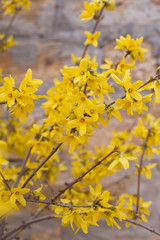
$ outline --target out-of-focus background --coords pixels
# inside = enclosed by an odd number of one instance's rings
[[[53,78],[61,76],[60,69],[65,65],[71,65],[71,54],[81,56],[84,48],[83,44],[86,38],[83,31],[91,31],[94,22],[82,22],[79,17],[80,13],[83,8],[83,0],[34,0],[29,11],[23,10],[17,16],[10,31],[16,41],[18,41],[18,45],[13,46],[9,51],[0,53],[0,68],[3,68],[3,76],[12,75],[16,82],[20,82],[23,78],[28,68],[32,69],[34,78],[42,79],[45,82],[39,91],[44,94],[53,84]],[[144,36],[144,42],[142,46],[149,49],[146,55],[146,62],[137,62],[137,69],[133,71],[134,79],[147,81],[150,76],[154,76],[156,67],[160,64],[160,0],[116,0],[115,12],[105,12],[105,17],[98,27],[101,32],[98,49],[90,46],[88,51],[91,56],[97,55],[97,60],[99,64],[103,63],[104,58],[110,58],[117,63],[117,59],[120,59],[121,54],[113,49],[116,44],[115,39],[123,35],[129,34],[133,37]],[[100,221],[100,227],[90,227],[88,235],[84,235],[80,230],[76,236],[69,227],[61,229],[59,220],[52,221],[36,224],[25,234],[23,239],[28,240],[39,240],[43,239],[66,240],[73,239],[80,240],[84,239],[91,240],[113,240],[117,239],[122,240],[134,239],[157,240],[157,236],[145,230],[138,228],[135,231],[132,227],[126,230],[122,224],[122,230],[108,228],[104,220]],[[148,225],[160,231],[160,209],[159,205],[160,199],[160,167],[159,163],[153,171],[153,176],[151,181],[142,178],[141,193],[145,201],[150,201],[154,202],[150,208],[151,214]],[[127,129],[131,127],[134,121],[134,117],[128,117],[124,112],[123,116],[124,122],[120,123],[115,119],[109,124],[108,128],[98,130],[88,145],[92,146],[96,144],[99,146],[103,144],[107,145],[113,129],[121,130],[124,126]],[[118,194],[123,188],[130,193],[136,193],[136,179],[130,179],[123,178],[126,172],[122,172],[121,174],[106,180],[106,185],[110,185],[108,189],[115,194]],[[10,20],[9,16],[4,17],[0,16],[0,33],[4,32]],[[35,115],[41,117],[42,110],[36,105]],[[152,112],[159,117],[159,108],[152,108]],[[62,185],[63,179],[56,184]],[[19,215],[19,221],[21,221],[21,215]],[[116,182],[116,184],[111,185],[109,184]]]

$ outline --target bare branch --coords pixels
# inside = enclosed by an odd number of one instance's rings
[[[143,225],[143,224],[136,221],[134,220],[126,219],[122,221],[127,222],[128,222],[135,225],[145,229],[159,236],[160,236],[160,233],[154,229],[151,228],[145,225]]]
[[[77,178],[75,179],[63,189],[59,191],[59,192],[56,196],[51,199],[53,203],[67,190],[70,188],[75,184],[81,181],[82,181],[82,180],[85,176],[99,165],[110,156],[114,153],[117,152],[118,148],[119,147],[115,147],[110,153],[101,160],[95,163],[89,170],[82,174]]]
[[[24,160],[22,164],[22,166],[19,174],[18,175],[16,182],[14,186],[15,189],[18,185],[20,181],[22,176],[23,176],[26,164],[29,158],[31,153],[32,147],[30,147],[27,152]]]
[[[104,9],[106,6],[106,4],[104,4],[104,5],[99,12],[98,16],[97,16],[95,24],[91,32],[93,34],[95,32],[98,25],[101,19],[102,14]],[[82,56],[83,59],[85,55],[88,48],[90,44],[89,44],[85,46]]]
[[[44,159],[44,160],[34,171],[28,178],[22,186],[21,188],[24,188],[28,183],[36,174],[41,168],[50,158],[53,154],[54,156],[54,153],[56,153],[58,149],[59,149],[62,144],[61,142],[60,145],[59,143],[55,149],[54,147],[50,154],[45,158],[47,159]]]
[[[11,189],[7,181],[3,175],[1,171],[0,170],[0,174],[3,180],[3,181],[9,190],[11,191]]]
[[[65,204],[55,202],[49,201],[44,201],[33,199],[26,199],[27,202],[42,203],[40,204],[52,205],[64,207],[71,208],[69,209],[76,208],[80,208],[78,207],[85,208],[89,208],[93,206],[91,205],[79,205]]]
[[[136,206],[135,219],[138,217],[139,209],[140,191],[141,176],[141,172],[143,165],[143,161],[145,154],[145,152],[147,148],[147,142],[151,132],[151,129],[149,129],[148,132],[144,145],[142,154],[140,160],[139,169],[138,167],[138,172],[137,187],[137,201]]]
[[[47,220],[49,220],[55,218],[56,215],[54,214],[51,215],[44,216],[31,220],[30,220],[24,223],[18,227],[10,231],[6,234],[3,236],[2,236],[1,240],[5,240],[5,239],[9,240],[13,239],[13,238],[15,235],[13,235],[16,231],[16,235],[17,235],[17,233],[20,229],[20,231],[24,230],[24,229],[32,224]]]

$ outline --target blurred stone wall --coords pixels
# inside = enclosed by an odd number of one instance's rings
[[[16,82],[20,82],[29,67],[32,69],[34,78],[39,78],[45,82],[39,91],[44,94],[49,88],[53,86],[53,77],[60,77],[60,69],[65,65],[71,65],[71,53],[77,56],[81,56],[84,48],[83,44],[85,40],[84,31],[91,31],[93,25],[93,21],[86,23],[81,21],[79,17],[81,11],[83,7],[83,0],[34,0],[30,11],[21,11],[14,21],[10,34],[13,34],[15,39],[19,44],[13,47],[7,52],[1,53],[0,60],[0,65],[4,70],[3,75],[6,76],[11,73]],[[104,57],[110,58],[116,62],[122,56],[120,52],[113,49],[116,44],[115,39],[122,35],[131,34],[132,37],[137,37],[144,36],[144,42],[143,47],[150,49],[146,54],[146,62],[137,62],[137,70],[133,70],[135,79],[146,81],[150,76],[155,74],[155,69],[160,62],[160,0],[116,0],[115,12],[106,12],[105,17],[98,27],[101,32],[98,48],[89,47],[89,52],[92,56],[97,55],[98,62],[102,65]],[[84,239],[101,240],[113,240],[118,239],[122,240],[135,239],[157,240],[158,237],[142,229],[133,230],[129,229],[117,230],[108,229],[104,221],[101,221],[100,227],[96,228],[90,227],[88,236],[80,232],[75,236],[68,226],[68,228],[60,230],[57,225],[53,223],[55,227],[54,235],[52,231],[52,223],[35,225],[29,232],[24,239],[60,239],[64,240],[73,239],[80,240]],[[143,179],[141,193],[146,201],[152,200],[154,205],[150,207],[151,213],[148,225],[154,227],[160,231],[160,210],[159,206],[160,198],[160,187],[159,189],[160,173],[158,166],[153,172],[153,177],[151,181]],[[91,148],[95,144],[107,144],[113,129],[130,128],[134,121],[134,117],[128,117],[124,112],[123,116],[126,121],[119,123],[115,118],[109,125],[107,129],[101,129],[96,132],[95,136],[90,143]],[[129,181],[126,179],[115,186],[111,187],[111,191],[116,194],[123,188],[130,193],[136,193],[136,179],[134,178]],[[9,16],[4,17],[0,16],[0,33],[4,31],[9,22]],[[125,174],[123,171],[120,175],[116,176],[110,180],[106,180],[106,185],[117,180]],[[152,112],[159,117],[159,109],[152,108]],[[36,111],[40,113],[38,105]]]
[[[23,76],[28,67],[33,68],[34,76],[42,78],[46,82],[50,81],[54,77],[60,75],[60,69],[65,64],[71,64],[71,53],[80,56],[83,50],[83,44],[86,38],[83,31],[90,31],[93,25],[92,21],[86,23],[81,21],[79,17],[81,11],[83,7],[83,0],[34,0],[30,11],[23,10],[19,13],[14,22],[10,33],[14,35],[15,39],[19,44],[13,47],[6,53],[1,54],[0,62],[0,66],[4,68],[4,74],[12,74],[15,76]],[[113,58],[116,52],[113,53],[112,49],[115,45],[115,38],[117,38],[121,35],[131,34],[132,37],[137,37],[144,36],[145,45],[149,48],[150,52],[148,53],[149,57],[146,63],[145,71],[147,75],[143,76],[143,77],[147,78],[155,65],[160,62],[160,43],[159,39],[160,33],[160,0],[117,0],[115,10],[114,12],[106,12],[105,17],[97,29],[101,31],[98,48],[90,47],[89,52],[93,55],[97,55],[98,62],[102,64],[104,57],[110,56]],[[3,17],[1,15],[0,20],[0,32],[3,32],[9,21],[9,16]]]

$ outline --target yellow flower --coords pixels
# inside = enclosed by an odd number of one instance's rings
[[[6,38],[5,34],[0,34],[0,51],[4,51],[8,49],[9,47],[13,47],[12,46],[17,44],[17,42],[15,41],[13,41],[13,36],[8,36],[10,37]]]
[[[32,195],[40,200],[44,200],[46,198],[41,192],[41,191],[43,187],[42,183],[41,186],[41,187],[31,192]]]
[[[73,134],[74,133],[67,133],[67,135],[61,138],[58,142],[59,143],[65,142],[69,144],[69,153],[72,153],[77,146],[81,143],[81,139]]]
[[[31,69],[29,69],[25,77],[21,83],[19,88],[18,89],[15,85],[14,79],[11,76],[9,77],[4,78],[4,84],[0,89],[0,102],[7,101],[8,109],[9,107],[12,115],[12,116],[20,118],[24,121],[26,120],[27,116],[27,112],[31,114],[34,107],[34,101],[43,96],[39,96],[34,94],[37,90],[38,86],[42,84],[42,80],[34,79],[32,79],[32,73]]]
[[[2,81],[2,71],[3,71],[1,67],[0,69],[0,84]]]
[[[126,49],[127,51],[127,55],[130,55],[130,59],[131,61],[135,61],[137,59],[143,61],[144,61],[145,57],[144,59],[144,53],[148,51],[147,49],[143,48],[140,46],[143,40],[143,37],[138,38],[135,40],[136,39],[131,39],[131,36],[129,34],[125,37],[121,36],[120,39],[116,39],[117,45],[115,48],[116,49]]]
[[[108,123],[111,117],[111,115],[112,115],[120,121],[122,121],[122,118],[120,112],[118,111],[114,108],[110,106],[110,107],[107,108],[107,119],[106,119]]]
[[[154,84],[154,85],[155,99],[158,104],[160,101],[160,80],[157,80]]]
[[[87,45],[91,44],[96,47],[98,46],[98,42],[97,39],[100,35],[100,32],[97,32],[93,33],[93,34],[87,31],[86,30],[85,35],[86,35],[88,39],[86,40],[84,44]]]
[[[78,113],[77,114],[77,115],[75,119],[71,120],[69,120],[67,124],[67,128],[72,129],[76,128],[78,131],[80,135],[81,136],[85,135],[87,132],[88,124],[93,122],[96,120],[93,120],[93,118],[82,115],[84,114]]]
[[[106,10],[108,11],[112,10],[110,11],[114,11],[114,7],[113,6],[115,5],[114,1],[109,1],[108,3],[108,0],[104,0],[106,1],[102,1],[106,3]]]
[[[25,90],[30,86],[32,86],[28,89],[30,90],[26,92],[35,92],[39,86],[43,83],[43,81],[39,79],[33,79],[32,76],[32,70],[30,69],[28,69],[24,79],[22,81],[20,85],[20,88],[19,88],[24,94],[25,92]],[[31,91],[32,87],[34,89]]]
[[[143,82],[141,81],[137,81],[132,84],[129,82],[125,83],[124,86],[126,93],[126,98],[129,100],[132,98],[138,101],[141,101],[142,100],[142,96],[138,91],[138,90],[143,84]]]
[[[0,102],[7,101],[7,103],[8,107],[12,107],[15,103],[16,98],[18,95],[18,91],[14,89],[15,85],[14,79],[11,76],[9,77],[4,78],[5,81],[4,86],[0,87]]]
[[[126,63],[125,58],[126,57],[123,57],[117,67],[116,71],[119,71],[117,72],[122,71],[124,74],[128,69],[132,69],[135,68],[135,65],[130,63]]]
[[[141,174],[147,178],[147,179],[151,179],[152,175],[151,170],[152,168],[156,167],[157,164],[155,163],[151,164],[149,164],[145,166],[143,166],[141,170]],[[138,173],[139,164],[137,164],[134,166],[138,169],[135,171],[135,174],[139,174]]]
[[[11,188],[12,195],[11,196],[9,200],[9,201],[12,206],[16,206],[16,201],[18,201],[22,206],[26,206],[26,201],[23,196],[23,194],[25,194],[31,191],[29,190],[31,189],[26,188],[22,188],[22,190],[19,186],[18,188]]]
[[[79,82],[80,80],[86,77],[86,74],[88,66],[88,60],[87,62],[86,58],[83,58],[80,62],[79,68],[78,66],[73,73],[75,75],[74,82],[75,83]]]
[[[123,167],[125,168],[123,169],[128,169],[129,167],[129,161],[136,160],[137,158],[130,156],[126,156],[123,154],[122,156],[121,152],[116,160],[115,158],[110,164],[108,168],[109,170],[113,170],[117,167],[121,169]]]
[[[27,9],[29,9],[31,2],[30,0],[2,0],[2,6],[4,10],[5,10],[4,15],[11,14],[12,16],[13,17],[17,9],[23,7],[23,6]]]
[[[97,184],[96,189],[93,189],[92,186],[89,186],[91,194],[92,194],[94,198],[94,202],[95,201],[99,202],[97,200],[99,199],[101,204],[106,207],[110,206],[108,203],[109,198],[110,200],[110,192],[108,191],[104,191],[102,194],[102,184]]]
[[[105,64],[103,64],[99,67],[102,69],[113,69],[114,67],[113,62],[109,59],[105,58],[105,60],[104,58]]]
[[[125,73],[122,80],[119,79],[116,75],[112,73],[111,76],[114,81],[122,87],[124,87],[124,85],[130,82],[131,78],[130,74],[130,70],[128,69]]]
[[[92,3],[93,2],[89,3],[86,1],[85,0],[84,5],[85,10],[83,10],[80,16],[81,20],[84,21],[88,21],[92,19],[93,18],[94,18],[96,8],[96,4]]]
[[[135,136],[140,137],[143,139],[146,139],[148,132],[148,130],[144,125],[141,118],[138,119],[139,124],[140,125],[138,125],[134,128]]]

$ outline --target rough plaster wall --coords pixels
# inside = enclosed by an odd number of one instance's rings
[[[30,11],[22,11],[17,17],[10,32],[20,44],[13,47],[6,53],[2,53],[0,59],[0,67],[4,68],[4,75],[12,74],[16,81],[20,82],[28,68],[32,68],[34,77],[43,79],[44,83],[40,90],[42,94],[53,85],[52,81],[53,77],[60,76],[60,69],[64,64],[71,65],[71,53],[77,56],[81,56],[83,49],[83,43],[85,39],[84,31],[90,31],[94,22],[85,23],[80,21],[79,15],[83,5],[83,0],[33,0],[33,4]],[[116,12],[107,12],[103,20],[98,28],[101,32],[98,48],[90,47],[89,52],[92,56],[96,54],[98,62],[101,64],[106,56],[116,61],[122,55],[118,52],[112,51],[115,45],[115,39],[122,35],[130,34],[134,37],[144,36],[144,46],[150,49],[146,55],[146,62],[137,63],[138,71],[134,71],[134,75],[135,79],[147,80],[150,75],[154,75],[154,71],[156,67],[160,62],[160,0],[116,0]],[[64,240],[73,239],[80,240],[84,239],[101,240],[113,240],[118,239],[122,240],[135,239],[157,240],[158,237],[142,229],[137,228],[137,230],[125,229],[121,231],[116,229],[113,230],[107,227],[104,221],[102,220],[99,228],[90,227],[88,236],[80,232],[75,236],[69,227],[65,229],[60,229],[58,224],[52,222],[36,225],[26,234],[24,239],[60,239]],[[160,210],[159,206],[160,198],[160,190],[159,186],[160,174],[159,168],[153,170],[153,177],[151,181],[143,179],[142,184],[141,193],[146,201],[152,200],[154,205],[150,207],[151,213],[148,225],[154,227],[160,231]],[[95,144],[107,143],[111,135],[111,129],[115,129],[130,128],[135,119],[124,114],[123,115],[125,122],[119,123],[114,118],[106,130],[102,129],[96,132],[95,136],[90,143],[91,148]],[[117,193],[123,187],[131,193],[136,193],[136,178],[129,181],[124,181],[120,184],[111,188],[113,193]],[[9,21],[9,17],[0,18],[0,32],[3,32]],[[121,174],[110,180],[105,180],[107,184],[118,179]],[[158,109],[151,110],[158,116],[160,115]],[[37,105],[36,113],[41,113]],[[51,228],[54,226],[54,234]]]

